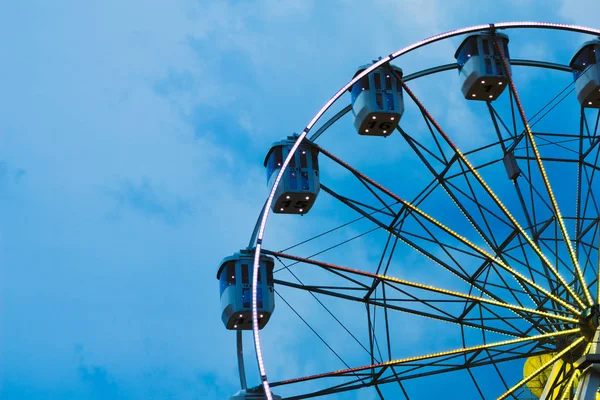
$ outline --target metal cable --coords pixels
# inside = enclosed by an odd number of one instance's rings
[[[330,311],[328,307],[323,304],[316,296],[315,294],[309,291],[313,298],[321,305],[348,334],[367,352],[367,354],[371,355],[368,349],[356,338],[334,314]],[[303,286],[305,286],[303,282],[290,270],[288,269],[288,272]],[[276,256],[277,259],[284,267],[288,268],[281,258]]]

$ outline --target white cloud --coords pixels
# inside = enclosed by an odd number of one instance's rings
[[[570,23],[593,28],[598,29],[598,22],[596,16],[600,11],[600,5],[598,2],[591,0],[583,0],[576,3],[576,4],[567,0],[560,0],[558,11],[561,16]]]

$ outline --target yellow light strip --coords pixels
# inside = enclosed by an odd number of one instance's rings
[[[483,325],[477,325],[470,323],[463,322],[462,325],[463,327],[475,329],[479,331],[487,331],[511,337],[518,337],[518,333],[511,333],[498,329],[491,327],[487,327]],[[436,321],[441,321],[445,323],[451,324],[461,325],[460,323],[443,318],[439,316],[430,315],[424,314],[413,314],[420,317],[432,319]],[[267,250],[263,250],[263,253],[276,256],[280,253],[278,253]],[[316,262],[313,260],[307,259],[303,259],[309,263],[330,265],[326,263]],[[372,306],[378,307],[385,308],[385,306],[377,303]],[[290,258],[300,261],[303,260],[294,256],[290,256]],[[535,328],[539,332],[543,332],[539,328]],[[410,312],[408,311],[401,311],[404,312]],[[467,283],[471,282],[465,281]]]
[[[361,173],[323,148],[320,148],[320,152],[342,165],[394,199],[409,208],[452,236],[487,258],[516,277],[520,279],[544,294],[567,309],[571,311],[576,315],[580,315],[580,311],[574,307],[541,287],[493,256],[438,221],[407,201],[402,199],[382,186],[365,175]]]
[[[528,308],[510,304],[494,300],[470,295],[454,291],[414,282],[380,274],[376,274],[360,270],[304,258],[280,252],[268,252],[271,254],[292,260],[314,264],[326,268],[333,269],[380,280],[397,283],[403,285],[433,292],[452,296],[471,300],[505,308],[515,311],[522,311],[528,313],[544,316],[576,324],[580,321],[576,319]]]
[[[573,384],[578,374],[577,375],[577,370],[574,370],[570,378],[567,383],[563,393],[560,399],[561,400],[567,400],[570,395]]]
[[[410,243],[401,237],[397,236],[401,241],[414,250],[425,256],[425,257],[429,259],[433,262],[439,265],[447,270],[464,282],[470,285],[474,284],[462,276],[453,271],[448,269],[437,260],[433,258],[428,254],[415,247]],[[523,290],[524,293],[527,293],[528,296],[534,304],[535,302],[533,299],[527,292],[525,288],[519,280],[516,281]],[[389,228],[389,232],[395,235],[398,234]],[[539,332],[543,331],[538,328],[535,329]],[[476,287],[476,289],[481,290]],[[502,333],[497,331],[496,331],[498,333]],[[505,332],[501,334],[506,334]],[[466,325],[469,327],[471,326]]]
[[[394,366],[412,362],[425,360],[433,358],[460,354],[473,351],[490,349],[491,348],[544,339],[547,338],[561,336],[578,333],[580,329],[576,328],[559,332],[555,332],[528,337],[519,338],[515,339],[464,348],[418,356],[401,359],[370,365],[352,368],[314,375],[282,381],[272,384],[272,386],[276,386],[310,380],[320,378],[333,376],[351,372],[354,372],[381,367]],[[575,343],[585,339],[581,336]],[[571,345],[568,349],[575,346]]]
[[[444,184],[442,187],[446,193],[453,202],[465,217],[471,224],[479,234],[479,235],[484,241],[488,246],[490,249],[494,249],[491,243],[483,234],[480,230],[475,227],[475,225],[470,219],[467,215],[462,209],[446,187]],[[522,287],[523,291],[532,302],[532,303],[536,303],[533,297],[523,286],[518,280],[517,283]]]
[[[520,225],[504,205],[487,184],[462,153],[460,150],[456,149],[457,153],[459,156],[472,172],[477,179],[484,188],[515,226],[528,243],[556,277],[573,298],[574,298],[583,309],[585,305],[579,297],[555,268],[543,253],[537,244],[532,240],[524,229]]]
[[[499,400],[503,400],[509,396],[523,385],[525,384],[542,372],[565,354],[580,344],[586,338],[580,337],[575,341],[553,357],[528,376],[524,378],[506,392],[496,399]]]
[[[513,269],[502,261],[493,256],[452,230],[410,203],[406,201],[400,200],[409,208],[449,234],[465,244],[474,250],[516,277],[520,279],[544,294],[556,302],[562,305],[566,308],[572,311],[575,315],[579,315],[580,311],[565,301],[559,298]]]
[[[464,163],[494,201],[524,237],[528,243],[534,250],[560,282],[571,295],[579,304],[582,308],[586,308],[584,304],[564,279],[545,256],[537,245],[528,235],[506,207],[491,189],[466,157],[460,150],[451,140],[428,112],[422,104],[402,80],[399,75],[398,78],[405,91],[410,95],[420,109],[428,116],[432,123],[459,157]]]
[[[507,61],[499,41],[496,41],[496,45],[499,50],[500,55],[503,61],[510,85],[524,125],[541,174],[556,215],[563,238],[566,244],[579,280],[583,288],[585,296],[590,306],[594,304],[587,286],[578,262],[577,257],[573,248],[557,202],[555,198],[536,144],[531,130],[522,106],[515,86],[512,77]],[[578,300],[580,298],[574,297]]]

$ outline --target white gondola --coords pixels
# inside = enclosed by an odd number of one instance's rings
[[[455,53],[455,57],[459,66],[459,71],[462,81],[461,91],[466,99],[471,100],[492,101],[499,97],[508,84],[508,74],[504,67],[501,55],[495,42],[500,41],[504,55],[507,61],[509,60],[508,43],[508,36],[503,34],[482,32],[477,34],[468,36],[461,44]]]
[[[593,108],[600,108],[600,40],[594,40],[585,43],[579,50],[572,59],[570,63],[575,81],[575,89],[577,94],[577,98],[582,107]]]

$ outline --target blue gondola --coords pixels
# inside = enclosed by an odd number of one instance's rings
[[[358,81],[350,88],[352,109],[355,118],[354,125],[359,134],[374,136],[389,136],[396,128],[404,111],[402,88],[396,73],[402,78],[402,70],[389,64],[380,67]],[[354,76],[368,68],[369,64],[360,67]]]
[[[254,254],[250,251],[242,250],[232,256],[224,258],[218,270],[217,278],[220,282],[220,293],[222,312],[222,320],[226,328],[230,330],[252,330],[252,281]],[[257,302],[259,317],[258,325],[261,330],[267,324],[274,310],[274,289],[273,274],[274,260],[270,257],[261,255],[257,291]]]
[[[272,204],[272,209],[275,213],[294,214],[305,214],[311,209],[317,197],[320,188],[318,160],[318,148],[308,141],[304,141],[299,147],[289,164],[276,191]],[[274,143],[267,154],[264,162],[267,172],[268,187],[272,188],[283,162],[288,155],[296,140],[299,135],[293,135],[284,140]]]
[[[583,107],[596,108],[600,108],[600,40],[596,39],[585,43],[579,50],[571,60],[570,65],[573,71],[575,82],[575,86],[578,100]]]
[[[462,79],[462,83],[461,90],[466,99],[471,100],[493,101],[501,95],[508,83],[508,74],[504,67],[501,55],[495,42],[499,40],[502,46],[502,50],[507,61],[509,60],[508,44],[509,40],[506,34],[482,32],[477,34],[468,36],[461,44],[455,53],[455,57],[459,66],[459,73]]]

